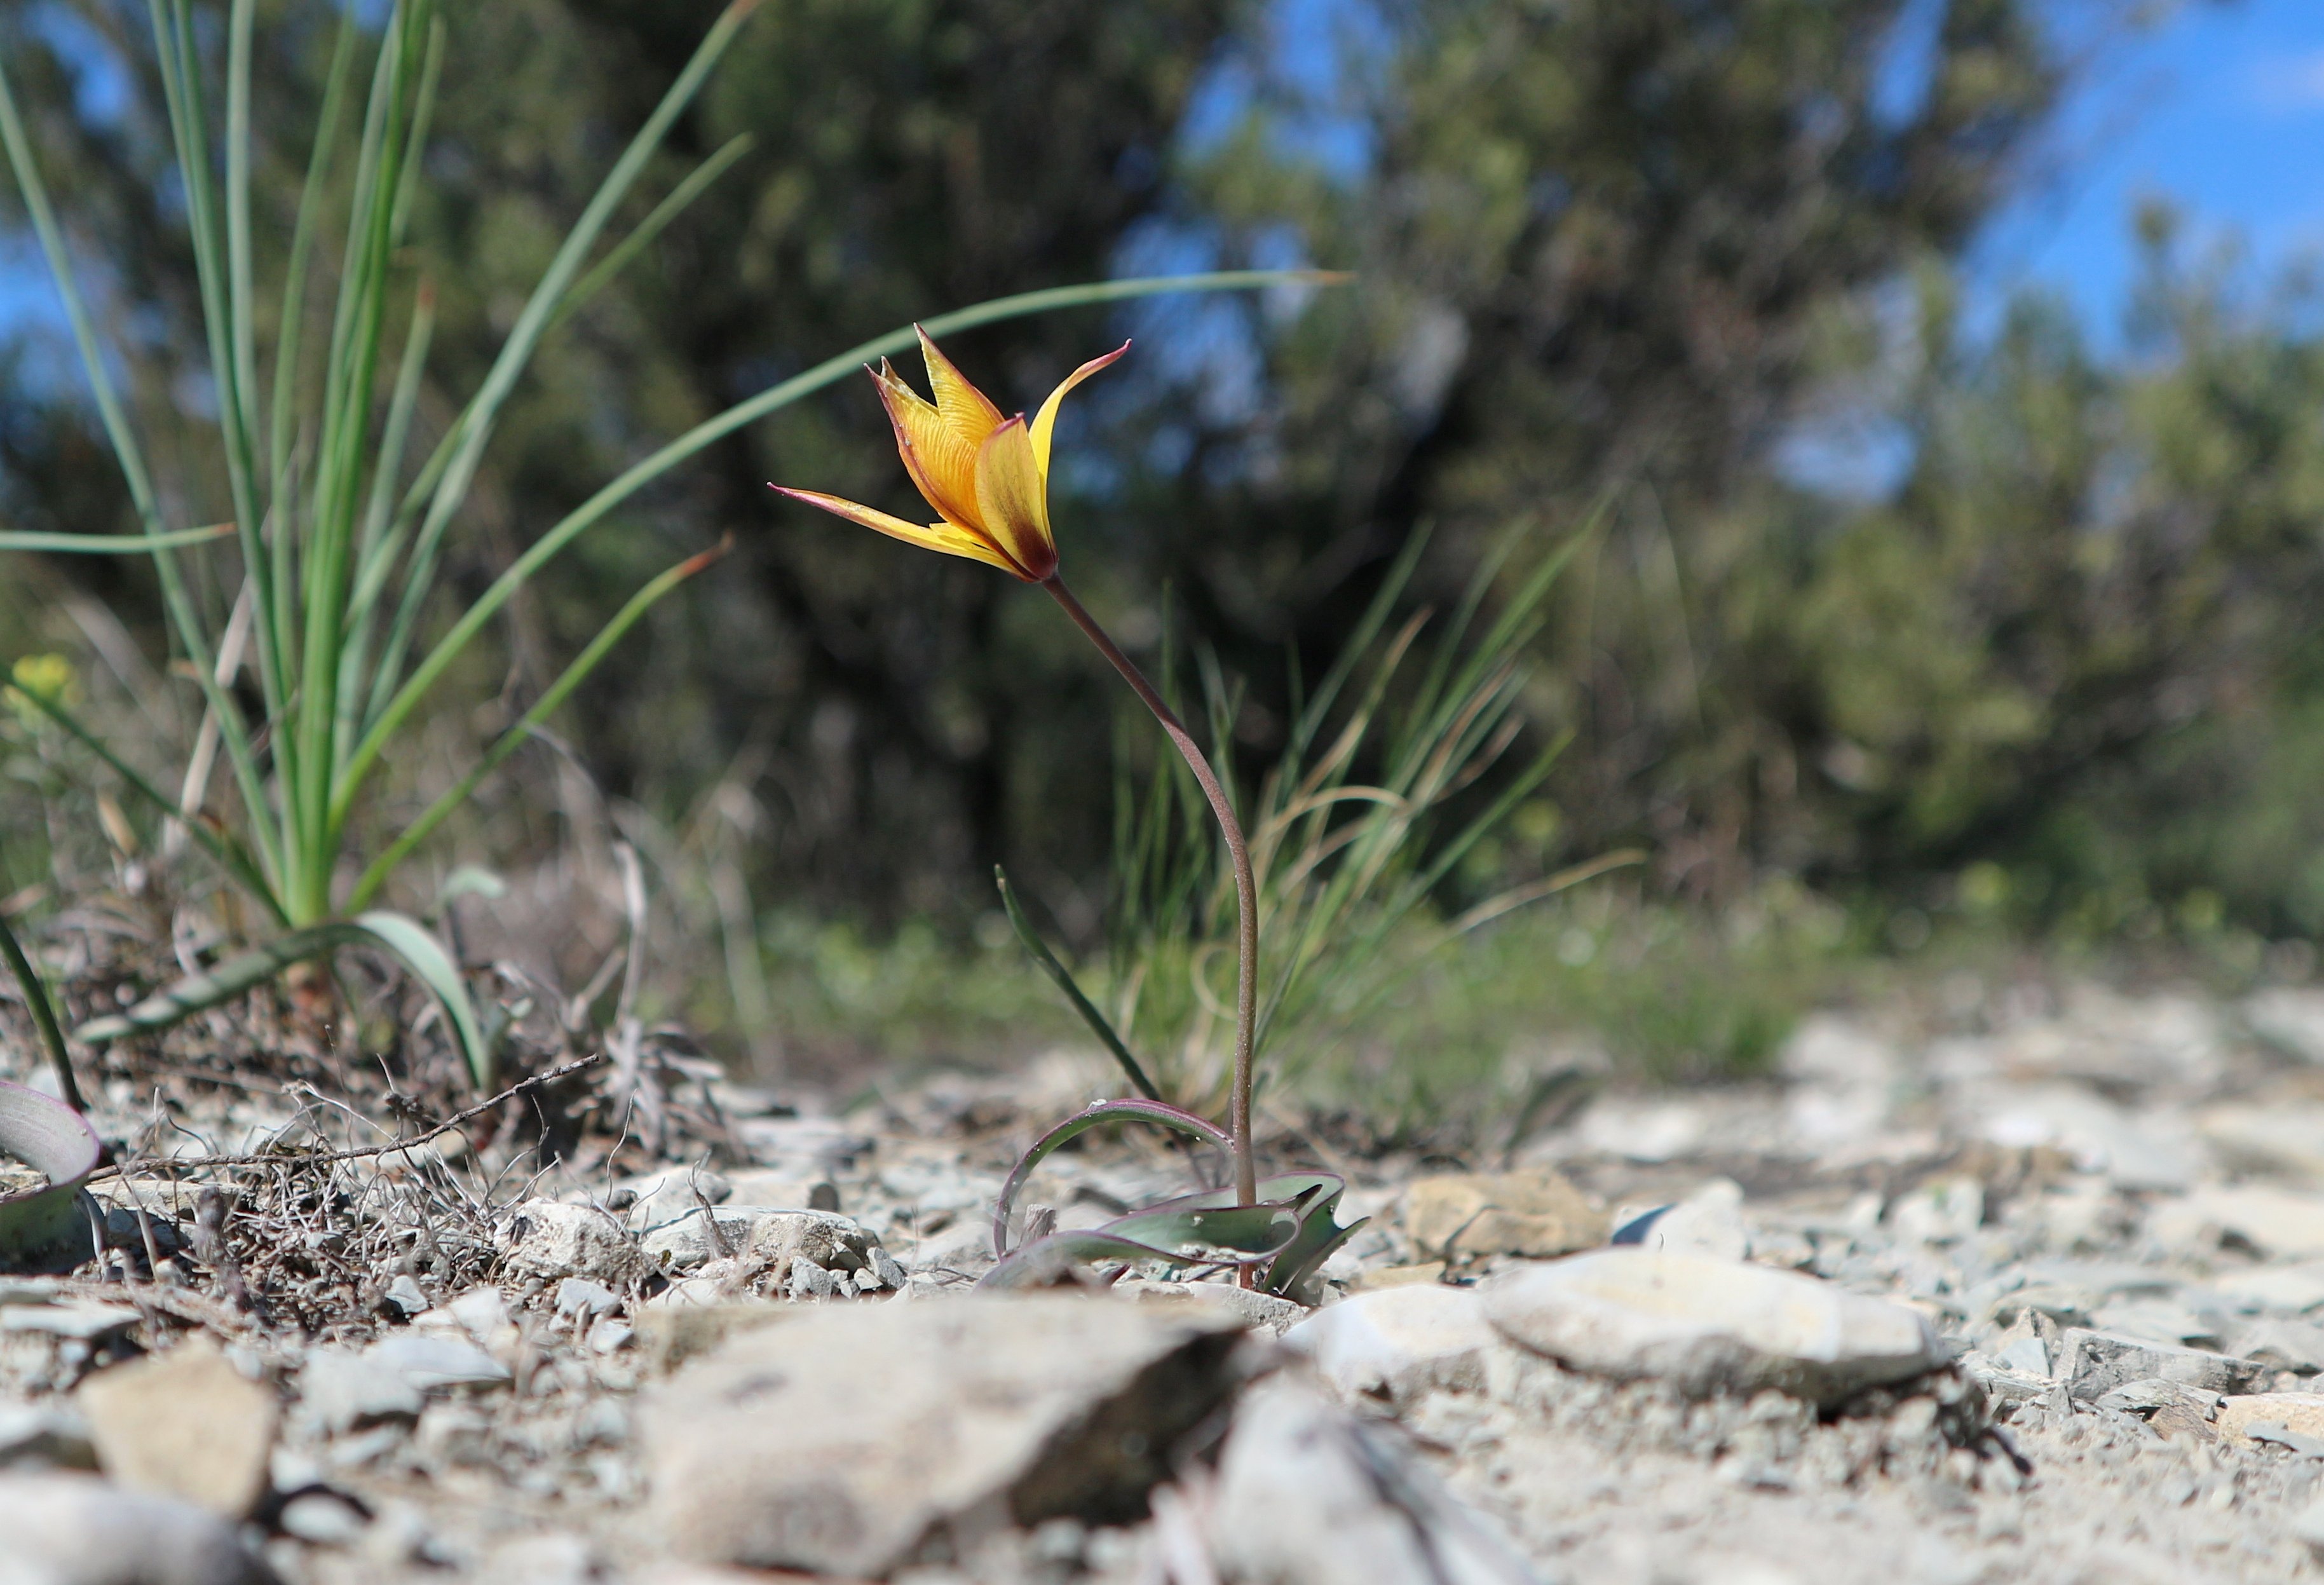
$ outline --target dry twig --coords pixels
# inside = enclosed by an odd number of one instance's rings
[[[578,1073],[604,1060],[602,1051],[520,1081],[486,1100],[442,1120],[424,1130],[383,1145],[332,1151],[279,1150],[257,1155],[180,1157],[151,1164],[152,1167],[173,1173],[229,1167],[264,1167],[329,1165],[390,1155],[419,1146],[491,1111],[516,1096]],[[93,1173],[91,1181],[124,1173],[126,1166],[117,1163]]]

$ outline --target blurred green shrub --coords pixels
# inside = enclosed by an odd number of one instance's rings
[[[2155,216],[2129,356],[2102,358],[2062,307],[2027,298],[1982,345],[1958,328],[1950,282],[1939,272],[1924,278],[1914,376],[1897,410],[1911,437],[1913,463],[1892,501],[1838,511],[1790,498],[1763,510],[1769,550],[1737,581],[1738,638],[1761,661],[1737,708],[1764,735],[1781,730],[1797,766],[1808,848],[1827,880],[1895,889],[1959,871],[1963,901],[2024,926],[2129,930],[2144,909],[2176,909],[2186,922],[2233,917],[2265,932],[2324,930],[2324,806],[2313,795],[2324,761],[2324,656],[2313,615],[2324,588],[2324,355],[2314,282],[2296,276],[2255,294],[2226,258],[2188,263]]]
[[[1319,677],[1416,521],[1441,525],[1407,604],[1455,600],[1503,525],[1526,511],[1571,521],[1611,482],[1650,485],[1661,516],[1629,510],[1563,592],[1526,713],[1581,733],[1555,782],[1574,857],[1620,846],[1668,811],[1714,833],[1735,825],[1687,756],[1735,760],[1711,693],[1733,660],[1709,640],[1709,612],[1741,530],[1717,516],[1762,468],[1778,414],[1818,372],[1818,328],[1924,253],[1950,255],[2010,189],[2013,155],[2040,125],[2063,67],[2033,0],[1917,1],[1423,0],[1379,8],[1326,83],[1278,44],[1279,7],[1252,0],[1113,0],[1102,10],[1009,0],[801,0],[764,9],[640,182],[656,195],[744,133],[750,150],[540,352],[536,380],[513,393],[471,493],[478,532],[445,547],[445,579],[470,589],[651,442],[907,316],[1020,286],[1210,263],[1355,263],[1360,292],[1130,315],[1128,327],[1174,346],[1089,412],[1106,442],[1061,487],[1060,514],[1091,525],[1090,596],[1136,616],[1135,590],[1176,586],[1185,627],[1248,684],[1251,752],[1279,750],[1286,645]],[[674,819],[750,749],[750,792],[780,813],[749,852],[754,889],[883,921],[982,892],[995,861],[1056,893],[1105,869],[1107,772],[1084,751],[1111,719],[1111,684],[974,569],[905,565],[867,542],[749,534],[725,571],[580,693],[572,746],[611,788]],[[716,14],[715,0],[512,0],[458,9],[410,238],[440,287],[421,410],[442,412],[475,385],[618,141],[644,116]],[[141,419],[198,426],[198,294],[174,235],[171,170],[144,121],[106,122],[100,81],[159,105],[158,69],[127,27],[36,27],[55,7],[0,8],[0,34],[70,226],[103,256],[137,261],[114,286],[160,355],[133,376]],[[626,502],[618,532],[583,540],[471,654],[467,685],[537,693],[597,627],[608,601],[687,548],[764,518],[763,482],[812,473],[844,494],[900,507],[884,428],[861,403],[813,402],[716,448],[698,473]],[[88,417],[23,372],[0,438],[0,502],[29,527],[108,525],[123,506],[88,456]],[[309,124],[328,68],[332,5],[295,0],[256,39],[261,145]],[[1086,319],[959,346],[1019,400],[1047,389],[1093,337]],[[297,163],[262,159],[251,174],[261,215],[293,208]],[[131,568],[72,569],[132,612],[152,594]],[[382,787],[388,818],[415,815],[435,788]]]

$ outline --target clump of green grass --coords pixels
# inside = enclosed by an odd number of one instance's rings
[[[709,548],[645,584],[450,788],[401,830],[374,831],[371,790],[449,673],[540,569],[638,491],[718,439],[914,341],[908,327],[854,347],[711,418],[640,460],[544,531],[475,599],[447,613],[441,569],[503,409],[541,346],[738,157],[747,139],[717,150],[621,231],[655,156],[758,3],[733,0],[608,172],[518,313],[486,374],[433,442],[420,430],[434,311],[429,282],[405,246],[450,27],[438,0],[344,7],[294,222],[287,240],[260,234],[250,175],[262,154],[253,137],[254,0],[231,0],[215,75],[192,0],[152,0],[152,31],[208,344],[225,522],[173,526],[164,504],[203,485],[158,477],[113,374],[122,349],[105,345],[17,105],[0,72],[0,141],[51,273],[138,525],[129,535],[0,535],[0,551],[134,551],[151,556],[172,641],[205,709],[176,773],[163,778],[82,721],[60,693],[32,686],[13,689],[109,768],[123,786],[209,852],[274,926],[272,935],[157,997],[75,1032],[91,1043],[160,1027],[243,991],[289,965],[359,944],[397,957],[438,996],[476,1083],[490,1083],[493,1055],[457,968],[419,921],[375,906],[401,866],[502,761],[530,740],[651,607],[720,554]],[[1055,289],[999,299],[927,320],[931,332],[1163,290],[1275,285],[1283,272],[1247,272]]]
[[[1441,917],[1438,897],[1480,846],[1492,841],[1539,786],[1563,744],[1554,740],[1515,767],[1502,764],[1526,730],[1521,704],[1531,642],[1545,623],[1548,594],[1572,551],[1591,530],[1546,545],[1531,525],[1509,535],[1448,613],[1422,609],[1390,626],[1428,540],[1414,535],[1329,670],[1298,703],[1280,755],[1243,793],[1264,941],[1258,1041],[1278,1083],[1326,1032],[1363,1021],[1426,953],[1637,853],[1619,853],[1488,897],[1455,917]],[[1164,1088],[1182,1094],[1214,1086],[1225,995],[1217,981],[1234,901],[1190,777],[1166,761],[1140,788],[1121,752],[1108,940],[1107,1016],[1084,1012],[1120,1055],[1147,1051]],[[1213,744],[1229,745],[1240,696],[1207,657],[1197,657]],[[1236,768],[1220,750],[1221,779],[1234,786]]]

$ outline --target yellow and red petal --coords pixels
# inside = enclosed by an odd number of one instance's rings
[[[984,394],[970,382],[929,338],[916,326],[936,408],[946,426],[973,452],[1002,421],[1002,413]]]
[[[900,456],[915,484],[930,505],[948,520],[973,525],[975,520],[975,442],[963,440],[944,420],[938,410],[915,392],[884,363],[872,373],[882,404],[891,420]]]
[[[919,547],[979,561],[1030,581],[1036,581],[981,536],[950,521],[923,526],[864,505],[823,493],[770,484],[777,492],[881,533]]]
[[[1107,367],[1126,355],[1131,345],[1128,340],[1119,349],[1084,364],[1069,374],[1042,404],[1031,424],[1029,436],[1036,462],[1045,481],[1048,472],[1054,429],[1063,398],[1083,381]]]
[[[1056,572],[1057,558],[1047,516],[1045,480],[1035,456],[1024,418],[1021,414],[996,427],[979,451],[975,474],[981,523],[1003,553],[1016,562],[1028,581],[1041,581]]]

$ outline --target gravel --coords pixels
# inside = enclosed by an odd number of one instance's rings
[[[1424,1553],[1445,1578],[1617,1585],[2315,1580],[2324,1555],[2324,994],[2290,987],[2232,1006],[2181,995],[1944,985],[1873,1017],[1825,1013],[1796,1031],[1770,1083],[1674,1094],[1604,1093],[1548,1133],[1450,1162],[1335,1134],[1269,1140],[1270,1160],[1349,1171],[1348,1214],[1372,1218],[1331,1261],[1318,1313],[1157,1269],[1099,1296],[959,1302],[991,1261],[990,1203],[1017,1147],[1106,1086],[1100,1060],[1058,1054],[998,1078],[937,1077],[846,1113],[714,1083],[737,1151],[619,1174],[441,1153],[312,1171],[275,1164],[190,1185],[143,1161],[106,1195],[106,1258],[68,1276],[0,1276],[0,1498],[187,1538],[173,1559],[130,1559],[158,1579],[687,1580],[678,1556],[809,1563],[939,1581],[1387,1579]],[[266,1487],[244,1528],[153,1493],[200,1389],[243,1403]],[[1185,1187],[1177,1153],[1134,1136],[1050,1156],[1021,1200],[1077,1227]],[[766,1516],[817,1510],[796,1493],[845,1487],[854,1506],[813,1553],[701,1539],[794,1534]],[[1188,1378],[1189,1415],[1156,1419],[1140,1370],[1200,1338],[1224,1340]],[[294,1113],[239,1092],[184,1126],[219,1140],[283,1132]],[[928,1340],[1024,1304],[1092,1316],[1088,1338],[1004,1321],[979,1342]],[[1111,1471],[1030,1499],[1028,1470]],[[244,1500],[222,1467],[176,1488]],[[946,1485],[945,1448],[1020,1450],[973,1459]],[[1150,1357],[1099,1339],[1179,1338]],[[188,1387],[138,1404],[172,1365]],[[101,1115],[120,1139],[150,1120]]]

